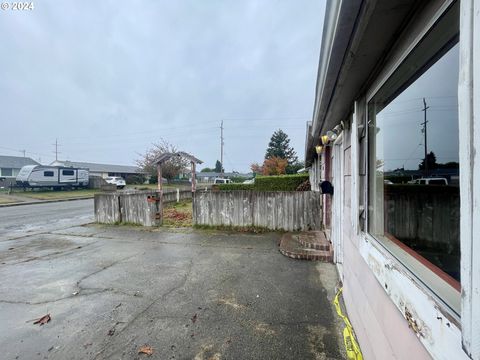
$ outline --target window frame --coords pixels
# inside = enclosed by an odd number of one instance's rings
[[[55,177],[55,174],[53,170],[44,170],[43,172],[43,176],[46,177]]]

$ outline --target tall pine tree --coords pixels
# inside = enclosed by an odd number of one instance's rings
[[[290,145],[290,140],[287,134],[280,129],[273,133],[267,148],[266,152],[265,159],[275,157],[287,160],[289,166],[298,162],[298,158],[294,149]]]

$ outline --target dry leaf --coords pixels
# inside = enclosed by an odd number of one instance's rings
[[[195,313],[193,317],[191,319],[192,323],[195,323],[197,319],[197,314]]]
[[[141,346],[138,352],[139,354],[144,353],[142,354],[147,354],[149,356],[153,354],[153,348],[151,346],[145,345],[143,346]]]
[[[42,317],[38,319],[37,319],[32,323],[35,324],[39,324],[41,326],[47,323],[51,320],[51,318],[50,314],[47,314]]]

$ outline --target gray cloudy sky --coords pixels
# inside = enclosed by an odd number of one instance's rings
[[[311,117],[324,14],[324,2],[320,0],[160,1],[36,0],[34,11],[0,11],[0,89],[1,129],[0,155],[21,155],[20,150],[25,149],[28,155],[47,164],[55,159],[53,143],[57,137],[60,144],[60,159],[123,164],[131,164],[156,140],[163,138],[183,150],[193,153],[211,167],[220,156],[220,121],[224,118],[225,136],[225,166],[227,170],[248,171],[250,162],[262,161],[270,137],[274,130],[281,128],[291,137],[291,143],[302,160],[304,151],[305,123]]]

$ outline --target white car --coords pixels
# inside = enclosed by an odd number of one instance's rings
[[[214,184],[227,184],[231,183],[231,180],[226,178],[215,178],[214,180]]]
[[[125,180],[121,177],[108,177],[104,180],[109,184],[113,184],[117,186],[117,188],[122,189],[126,186],[126,184]]]
[[[448,185],[448,182],[446,178],[422,178],[414,180],[407,182],[410,184],[432,185]]]

